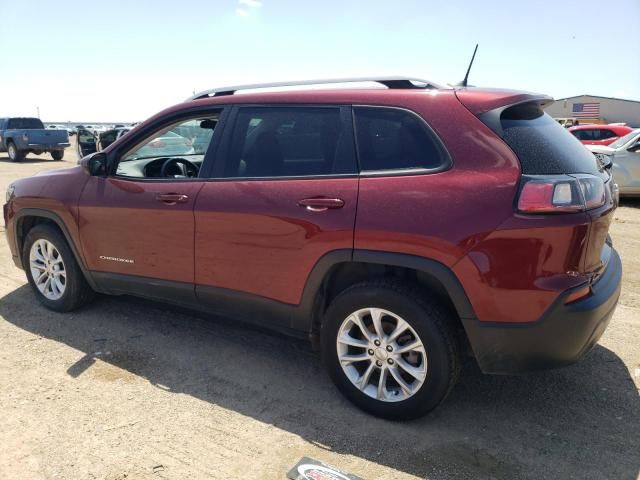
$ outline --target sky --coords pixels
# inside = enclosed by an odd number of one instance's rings
[[[43,121],[99,122],[140,121],[198,91],[221,86],[287,80],[399,75],[453,83],[462,80],[476,42],[480,44],[469,82],[478,86],[511,88],[545,93],[557,98],[585,94],[640,99],[640,0],[409,0],[405,1],[293,0],[95,0],[0,0],[2,59],[0,66],[0,116],[19,115],[36,116],[38,110]]]

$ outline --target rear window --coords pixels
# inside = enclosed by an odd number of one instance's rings
[[[436,137],[416,115],[404,110],[375,107],[355,107],[355,116],[356,137],[361,171],[372,171],[406,169],[436,169],[448,165],[448,158],[443,147]]]
[[[44,125],[39,119],[35,118],[13,118],[9,119],[7,129],[44,129]]]
[[[599,172],[599,167],[595,156],[569,132],[544,112],[537,103],[526,103],[508,108],[501,113],[500,120],[500,125],[502,132],[497,132],[516,154],[521,162],[522,173],[531,175],[540,174],[586,173],[595,174]]]

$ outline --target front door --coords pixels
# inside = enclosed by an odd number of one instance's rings
[[[85,156],[97,151],[97,139],[95,135],[91,132],[83,128],[79,128],[77,132],[76,139],[76,146],[78,157],[79,159]]]
[[[181,121],[149,128],[130,139],[114,152],[112,174],[105,178],[91,177],[83,191],[79,211],[79,225],[83,251],[88,269],[95,273],[96,280],[106,290],[117,290],[117,282],[145,284],[145,291],[137,293],[153,297],[174,285],[193,297],[194,267],[193,263],[194,225],[193,208],[203,183],[199,177],[221,111],[212,111]],[[192,138],[208,138],[198,149],[194,148]]]
[[[357,198],[358,180],[349,107],[329,106],[248,106],[236,108],[231,119],[232,129],[225,127],[225,138],[217,156],[212,180],[205,183],[196,203],[195,270],[196,291],[199,299],[215,308],[219,299],[231,290],[247,299],[267,299],[294,306],[300,302],[306,280],[313,267],[324,254],[339,250],[351,255]]]

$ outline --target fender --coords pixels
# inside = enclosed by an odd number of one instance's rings
[[[326,276],[332,268],[342,263],[354,262],[384,265],[407,268],[423,272],[431,276],[441,284],[450,298],[458,315],[462,319],[476,319],[475,313],[461,283],[450,268],[438,261],[422,257],[406,254],[380,251],[357,249],[353,250],[345,249],[330,252],[321,257],[312,270],[307,279],[301,302],[295,316],[292,319],[291,327],[296,330],[312,331],[314,316],[318,310],[316,303],[319,297],[320,289]]]
[[[25,208],[17,211],[15,218],[14,241],[19,253],[18,260],[20,263],[20,267],[24,269],[22,262],[22,245],[19,241],[18,235],[19,231],[18,227],[23,217],[39,217],[48,219],[56,224],[63,234],[85,278],[94,291],[100,291],[97,287],[90,271],[86,267],[82,258],[63,220],[55,213],[47,210],[35,208]]]
[[[459,317],[461,318],[476,319],[475,313],[462,285],[455,274],[449,267],[442,263],[429,258],[406,254],[389,252],[366,250],[354,250],[353,261],[372,263],[409,268],[426,273],[441,283],[451,300]]]

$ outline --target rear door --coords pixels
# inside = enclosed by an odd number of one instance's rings
[[[358,184],[350,108],[338,106],[241,106],[235,108],[223,145],[216,156],[215,168],[199,195],[195,209],[195,268],[196,290],[199,300],[216,308],[226,292],[233,291],[246,300],[264,298],[285,304],[299,305],[307,277],[317,262],[327,253],[338,250],[349,258],[352,251]]]
[[[110,129],[99,134],[99,150],[103,150],[113,143],[114,143],[117,138],[118,134],[118,130],[114,129]]]

